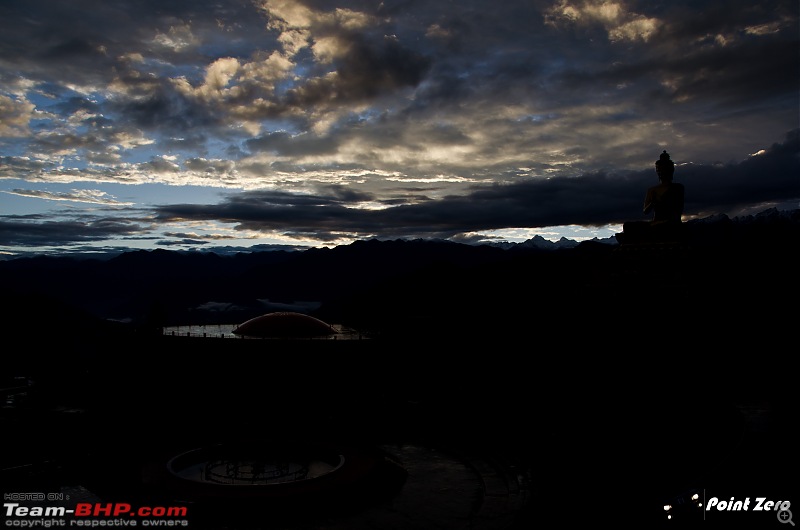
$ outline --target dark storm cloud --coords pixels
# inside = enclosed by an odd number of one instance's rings
[[[0,64],[9,64],[21,74],[40,83],[52,83],[54,86],[116,83],[127,91],[128,97],[117,97],[106,104],[109,111],[144,128],[164,127],[170,130],[181,130],[216,125],[220,119],[212,110],[187,99],[176,92],[164,76],[142,73],[143,66],[131,61],[131,54],[141,54],[153,60],[155,66],[172,64],[194,79],[200,79],[203,66],[216,57],[209,46],[210,55],[199,51],[193,42],[182,42],[181,28],[188,27],[197,39],[208,33],[224,34],[226,24],[236,29],[235,38],[219,41],[226,56],[239,47],[244,54],[250,52],[257,35],[259,43],[272,40],[264,32],[265,19],[250,1],[198,2],[57,2],[42,0],[22,1],[10,0],[0,5],[0,19],[14,20],[14,24],[4,24],[0,36]]]
[[[564,64],[563,73],[555,72],[555,77],[539,87],[553,86],[561,95],[549,91],[554,101],[566,102],[585,94],[593,99],[599,93],[606,99],[627,98],[634,108],[647,109],[661,98],[668,102],[692,102],[696,97],[704,102],[713,101],[714,106],[745,105],[758,109],[758,103],[769,97],[785,97],[798,87],[798,63],[797,6],[779,1],[750,4],[714,3],[703,4],[701,17],[696,2],[689,4],[674,3],[667,9],[657,6],[649,13],[647,4],[632,4],[632,8],[660,18],[653,28],[653,33],[646,41],[639,39],[624,43],[595,38],[570,45],[571,54]],[[698,112],[698,106],[681,105],[691,112]],[[610,62],[601,61],[602,56],[615,58]]]
[[[348,220],[350,210],[346,206],[348,200],[360,201],[362,197],[334,191],[329,195],[307,195],[282,192],[269,192],[261,191],[247,192],[229,197],[226,201],[218,205],[169,205],[156,208],[157,218],[163,221],[176,219],[205,220],[216,219],[226,222],[239,223],[242,228],[272,228],[283,229],[287,227],[303,225],[308,227],[317,226],[331,226],[337,223],[353,223]]]
[[[800,47],[800,41],[796,39],[792,45],[787,46],[787,42],[767,42],[744,46],[733,46],[723,49],[711,49],[689,57],[656,56],[598,71],[567,71],[561,76],[562,88],[571,92],[603,87],[610,89],[625,83],[644,83],[652,86],[641,94],[647,96],[647,106],[660,101],[659,106],[672,101],[692,101],[699,99],[701,103],[713,102],[714,106],[729,107],[751,106],[747,103],[775,97],[785,97],[797,84],[797,70],[798,53],[791,51]],[[667,86],[659,86],[653,83],[658,77],[673,80],[674,84]],[[623,90],[616,97],[631,97],[631,91]],[[633,96],[635,104],[641,97]]]
[[[337,76],[319,78],[299,88],[290,90],[287,95],[287,103],[291,106],[304,107],[321,103],[343,103],[371,99],[383,93],[390,92],[406,86],[412,87],[419,84],[429,66],[429,59],[420,54],[404,48],[392,40],[384,39],[381,43],[365,42],[357,37],[351,37],[347,44],[348,52],[336,65]]]
[[[307,154],[316,154],[335,153],[340,140],[335,137],[323,137],[311,135],[304,135],[297,137],[285,132],[275,132],[253,139],[247,140],[244,144],[250,152],[270,152],[280,155],[287,156]]]
[[[798,54],[790,52],[788,48],[798,49],[800,41],[796,39],[789,47],[786,42],[767,42],[746,46],[734,46],[721,50],[710,51],[702,56],[686,58],[680,61],[671,61],[662,63],[667,74],[680,75],[682,80],[669,95],[672,99],[697,98],[715,101],[717,105],[726,106],[738,105],[752,101],[761,101],[774,97],[781,97],[797,85],[797,74]]]
[[[665,35],[669,41],[686,42],[709,36],[738,34],[743,27],[754,28],[771,24],[778,20],[796,17],[799,9],[795,3],[782,0],[769,0],[757,2],[708,2],[701,4],[693,0],[683,0],[655,7],[665,18]],[[701,7],[702,11],[698,12],[697,7]]]
[[[663,16],[649,47],[641,40],[624,43],[609,42],[605,26],[584,16],[577,22],[559,21],[561,28],[571,28],[578,33],[557,32],[543,24],[549,3],[464,1],[455,9],[446,2],[410,3],[377,6],[354,3],[302,3],[329,15],[338,7],[360,10],[376,17],[372,25],[355,29],[331,22],[315,23],[321,37],[335,37],[346,51],[329,65],[310,68],[311,78],[295,80],[285,92],[275,92],[256,80],[241,79],[237,89],[218,100],[186,97],[170,80],[181,74],[195,87],[199,87],[209,63],[226,56],[250,61],[276,45],[276,32],[265,29],[275,18],[249,2],[135,3],[52,2],[34,1],[7,1],[0,12],[15,23],[0,38],[2,56],[26,76],[44,83],[58,79],[73,84],[114,82],[126,89],[105,106],[121,118],[147,129],[179,132],[219,128],[231,122],[229,105],[245,110],[251,116],[295,116],[317,106],[370,100],[404,87],[419,87],[420,92],[409,108],[430,111],[429,105],[464,108],[461,103],[475,97],[470,106],[477,112],[481,98],[538,99],[556,108],[585,99],[584,90],[610,88],[621,83],[659,82],[657,75],[681,76],[662,96],[669,99],[718,94],[738,103],[756,95],[784,94],[796,86],[797,37],[788,40],[779,33],[797,29],[789,23],[760,36],[742,35],[742,25],[759,26],[797,15],[781,1],[759,5],[710,5],[699,18],[696,5],[675,4],[673,13],[657,5],[647,14],[648,5],[630,5],[641,16]],[[632,107],[641,107],[637,100],[657,94],[654,86],[649,90],[626,91],[619,96],[630,98]],[[731,41],[722,49],[695,44],[721,34]],[[317,145],[297,139],[292,154]],[[132,61],[133,54],[141,54],[148,64]],[[617,56],[614,62],[599,59],[612,53]],[[570,36],[569,47],[558,48]],[[764,40],[749,48],[751,39]],[[258,100],[269,101],[270,105],[253,104]],[[586,68],[592,57],[599,61]]]
[[[0,221],[0,245],[27,247],[69,245],[77,243],[92,241],[99,241],[133,235],[143,232],[146,227],[126,220],[99,217],[94,219],[55,221],[39,216],[1,216]]]
[[[162,246],[170,247],[171,246],[177,246],[182,247],[187,246],[199,246],[206,245],[210,242],[206,241],[192,238],[181,238],[183,239],[171,240],[160,240],[156,242],[157,245]]]
[[[156,30],[166,37],[182,22],[190,21],[197,32],[215,32],[220,28],[229,32],[235,26],[234,41],[246,41],[249,35],[262,35],[265,20],[250,0],[228,0],[221,2],[206,0],[168,2],[161,0],[138,0],[134,2],[98,2],[91,0],[76,0],[68,2],[49,0],[4,0],[0,6],[0,17],[14,24],[4,24],[0,41],[4,59],[23,66],[40,65],[42,58],[58,62],[62,66],[69,67],[70,62],[88,60],[81,52],[87,49],[105,51],[103,55],[115,59],[122,54],[147,45],[155,47],[159,44],[151,31]],[[169,50],[161,47],[162,58]],[[90,55],[89,59],[97,60],[96,56]]]
[[[163,83],[156,83],[148,82],[143,95],[134,99],[121,101],[110,105],[112,111],[122,113],[134,124],[140,127],[150,129],[163,126],[169,130],[178,131],[191,130],[195,127],[211,125],[214,121],[208,113],[191,101],[176,92],[169,86]]]
[[[676,176],[679,171],[692,193],[687,193],[687,209],[694,214],[707,214],[719,211],[735,213],[746,210],[752,205],[762,203],[779,203],[783,201],[794,201],[796,207],[800,208],[800,129],[787,134],[787,140],[782,144],[775,144],[766,152],[752,157],[737,164],[730,163],[716,166],[683,166],[676,169]]]

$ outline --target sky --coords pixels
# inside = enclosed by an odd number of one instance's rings
[[[1,0],[0,5],[0,259],[31,255],[112,252],[140,249],[201,250],[330,247],[364,239],[435,238],[464,242],[523,241],[537,235],[551,240],[609,238],[628,220],[647,220],[641,209],[646,188],[657,183],[654,162],[665,149],[676,164],[675,180],[686,185],[685,220],[723,214],[731,217],[800,206],[800,2],[724,0],[614,1],[578,0],[396,0],[377,1],[271,0]]]

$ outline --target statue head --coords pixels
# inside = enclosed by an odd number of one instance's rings
[[[664,150],[657,161],[655,163],[655,168],[660,180],[665,181],[671,181],[673,176],[675,167],[674,162],[670,159],[670,155]]]

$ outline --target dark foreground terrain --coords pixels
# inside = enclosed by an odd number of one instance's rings
[[[87,316],[62,296],[44,307],[18,287],[7,290],[7,344],[3,352],[2,446],[0,476],[3,493],[64,493],[63,505],[79,502],[186,507],[187,513],[171,521],[197,528],[264,529],[484,529],[632,527],[783,528],[775,512],[686,510],[680,495],[697,491],[702,501],[755,498],[797,501],[796,303],[796,239],[776,230],[709,246],[700,243],[645,248],[584,245],[567,253],[535,253],[473,261],[431,260],[358,288],[351,286],[322,304],[318,316],[370,330],[363,340],[187,338],[161,335],[155,321],[127,325]],[[335,472],[291,486],[208,485],[176,476],[175,468],[202,460],[274,463],[328,456],[341,464]],[[83,519],[145,523],[145,517],[99,515]],[[666,521],[664,503],[674,504],[675,519]],[[370,269],[370,260],[351,261],[352,267]],[[7,521],[33,520],[7,511]]]
[[[609,524],[655,528],[665,522],[662,504],[690,489],[721,498],[740,497],[796,498],[796,433],[791,424],[797,413],[792,375],[777,364],[781,356],[767,350],[736,353],[731,343],[719,350],[634,352],[615,337],[596,338],[590,344],[577,337],[546,344],[480,338],[425,342],[260,340],[165,337],[138,342],[107,343],[90,354],[29,354],[35,365],[19,363],[15,373],[30,376],[31,388],[8,393],[10,400],[2,414],[4,492],[64,492],[91,502],[188,507],[187,519],[194,528],[573,528]],[[268,460],[277,448],[321,447],[345,456],[347,463],[367,460],[368,468],[319,489],[258,493],[241,486],[223,486],[211,491],[194,490],[167,472],[169,460],[181,454],[221,444],[248,448]],[[720,529],[776,521],[772,516],[734,518],[723,512]],[[677,528],[703,516],[696,510]]]

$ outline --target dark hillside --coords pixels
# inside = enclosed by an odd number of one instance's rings
[[[127,323],[132,329],[148,326],[240,322],[268,311],[266,303],[304,303],[317,316],[329,321],[407,336],[409,329],[430,334],[486,333],[493,335],[510,331],[557,334],[575,328],[604,332],[622,327],[630,333],[654,318],[680,319],[687,327],[703,327],[715,322],[750,322],[746,328],[779,326],[798,293],[795,277],[800,222],[798,213],[768,211],[748,218],[711,218],[686,223],[687,243],[673,248],[624,246],[587,241],[573,248],[545,251],[520,245],[506,249],[435,241],[362,241],[334,248],[291,252],[280,251],[224,256],[208,253],[183,253],[160,250],[129,252],[107,261],[54,258],[20,259],[0,262],[4,292],[3,317],[8,329],[24,329],[45,314],[86,318]]]

